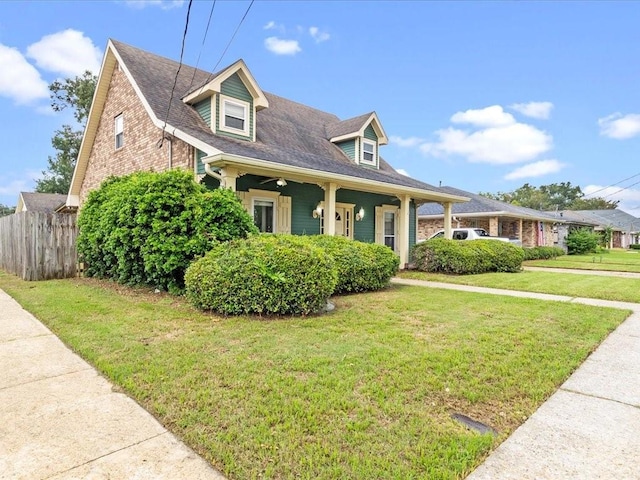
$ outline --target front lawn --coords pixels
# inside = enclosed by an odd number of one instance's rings
[[[351,478],[436,479],[463,478],[496,446],[523,422],[628,314],[619,310],[397,285],[385,291],[335,298],[336,310],[329,315],[306,318],[225,318],[199,313],[178,298],[87,279],[27,283],[0,272],[0,286],[53,330],[59,337],[156,416],[161,422],[230,478],[303,478],[324,479]],[[450,417],[461,412],[498,430],[498,438],[469,431]]]
[[[399,272],[398,277],[403,278],[503,289],[562,295],[573,297],[581,297],[640,303],[640,279],[576,274],[570,273],[535,271],[526,270],[516,273],[489,273],[473,275],[450,275],[411,271]]]
[[[537,260],[524,262],[524,265],[533,266],[564,268],[592,270],[600,270],[630,272],[640,272],[640,250],[613,249],[604,253],[581,255],[567,255],[548,260]]]

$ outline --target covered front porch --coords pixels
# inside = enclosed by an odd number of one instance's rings
[[[355,240],[386,245],[399,255],[401,268],[408,264],[410,249],[416,242],[416,205],[418,201],[442,201],[451,211],[451,204],[464,198],[425,190],[306,169],[298,169],[255,160],[253,165],[249,165],[247,159],[218,155],[202,159],[207,175],[202,181],[211,188],[224,187],[235,191],[261,231],[275,233],[289,233],[297,235],[312,235],[316,234],[339,235]]]

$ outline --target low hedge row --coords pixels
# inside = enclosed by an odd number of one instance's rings
[[[259,235],[218,245],[188,268],[185,277],[186,296],[195,307],[228,315],[241,314],[310,314],[323,310],[331,294],[375,290],[387,286],[391,277],[398,271],[399,258],[385,246],[357,242],[339,237],[278,235]]]
[[[516,272],[521,270],[524,254],[523,249],[506,242],[491,240],[458,241],[441,238],[435,238],[415,245],[412,251],[412,258],[417,269],[425,272],[455,274],[476,274],[490,272]]]
[[[629,247],[630,249],[639,250],[640,250],[640,244],[630,244]]]
[[[528,248],[524,248],[524,261],[528,260],[549,259],[555,258],[559,256],[565,255],[565,251],[559,247],[538,246],[536,247]]]

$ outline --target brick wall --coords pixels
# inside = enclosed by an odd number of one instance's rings
[[[174,137],[168,136],[171,142],[165,140],[162,147],[158,149],[158,143],[161,138],[161,130],[154,125],[124,73],[116,67],[111,80],[104,108],[100,120],[96,136],[80,191],[80,204],[84,202],[89,191],[96,189],[110,175],[120,176],[137,171],[162,171],[169,168],[169,150],[171,147],[171,162],[173,167],[193,169],[193,147]],[[114,118],[122,112],[124,121],[124,146],[116,150],[115,145]]]

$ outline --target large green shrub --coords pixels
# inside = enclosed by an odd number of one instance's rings
[[[335,289],[337,282],[337,272],[333,257],[317,246],[308,237],[288,235],[256,235],[243,240],[237,240],[217,245],[202,258],[196,261],[188,268],[185,276],[186,296],[195,307],[224,314],[310,314],[321,310]]]
[[[565,254],[564,250],[560,247],[538,246],[536,247],[524,248],[524,260],[552,259]]]
[[[381,289],[388,286],[390,279],[397,273],[399,265],[399,257],[387,246],[350,240],[344,237],[323,235],[316,235],[309,238],[333,257],[335,261],[338,274],[338,283],[334,293],[358,292]]]
[[[587,228],[580,228],[572,230],[567,236],[566,241],[569,256],[573,254],[577,255],[596,252],[597,249],[600,242],[600,237],[598,234]]]
[[[184,272],[194,258],[202,255],[218,242],[244,237],[256,230],[251,218],[232,191],[223,189],[211,191],[194,182],[191,174],[181,170],[172,170],[163,173],[141,172],[105,181],[98,190],[91,192],[81,211],[78,222],[79,226],[78,250],[80,261],[84,262],[86,275],[114,279],[123,284],[145,284],[177,292],[182,290],[184,283]]]
[[[640,244],[630,244],[629,247],[630,249],[639,250],[640,250]]]
[[[489,272],[516,272],[520,270],[524,256],[523,249],[506,242],[491,240],[458,241],[441,238],[435,238],[415,245],[412,251],[412,258],[417,269],[422,271],[455,274],[475,274]]]

